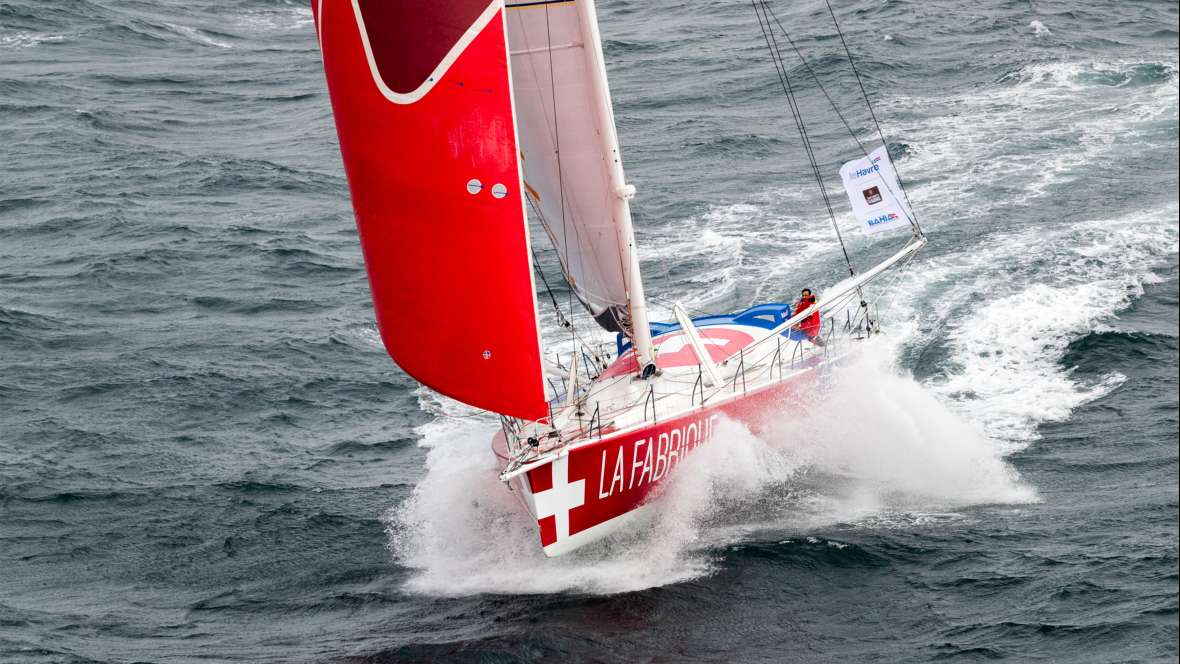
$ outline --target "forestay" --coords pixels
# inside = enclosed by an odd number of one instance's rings
[[[533,281],[513,119],[503,5],[500,0],[455,0],[451,2],[388,2],[384,0],[319,0],[314,5],[325,71],[382,340],[392,357],[410,376],[441,393],[481,408],[534,421],[546,415]]]
[[[635,297],[630,271],[634,262],[633,234],[627,198],[630,190],[624,186],[613,116],[606,85],[592,2],[542,2],[519,0],[506,5],[513,83],[525,189],[558,253],[565,275],[578,297],[606,330],[631,332],[630,300]]]

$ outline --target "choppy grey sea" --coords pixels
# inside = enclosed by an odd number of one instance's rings
[[[541,556],[533,528],[497,480],[488,442],[497,422],[421,389],[390,362],[378,340],[308,4],[284,1],[11,0],[0,3],[0,662],[516,662],[1176,661],[1178,656],[1178,11],[1176,2],[839,0],[834,4],[931,246],[877,292],[886,334],[829,398],[770,441],[730,425],[688,465],[643,531],[559,560]],[[628,179],[637,186],[636,223],[647,287],[660,320],[674,299],[704,311],[727,312],[839,280],[843,264],[749,4],[600,0],[601,25]],[[864,142],[875,135],[823,3],[774,0],[772,5]],[[857,151],[797,61],[787,56],[819,159],[837,193],[836,167]],[[862,268],[893,251],[895,242],[861,235],[837,197],[853,260]],[[551,251],[541,265],[557,276]]]

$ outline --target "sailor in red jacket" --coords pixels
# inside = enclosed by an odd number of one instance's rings
[[[822,322],[821,315],[818,308],[808,316],[795,327],[802,331],[811,340],[818,343],[818,338]],[[798,314],[816,302],[816,297],[808,287],[801,290],[801,296],[799,300],[795,305],[793,310],[794,314]]]

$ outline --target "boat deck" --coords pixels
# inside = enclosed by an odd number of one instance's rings
[[[637,362],[630,344],[619,343],[620,354],[599,376],[575,388],[571,404],[563,397],[551,402],[552,420],[526,423],[508,420],[493,441],[493,450],[506,465],[505,474],[518,472],[572,448],[723,402],[779,384],[814,368],[842,350],[841,335],[832,334],[833,323],[828,320],[824,344],[818,344],[792,329],[771,340],[765,335],[791,316],[789,304],[762,304],[737,314],[693,319],[693,324],[717,371],[721,383],[712,385],[687,336],[678,324],[653,323],[653,345],[657,350],[657,375],[648,379],[637,378]]]

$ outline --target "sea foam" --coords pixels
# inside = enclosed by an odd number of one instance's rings
[[[736,421],[720,421],[712,440],[689,456],[631,528],[606,541],[556,559],[546,559],[540,549],[536,526],[511,492],[497,480],[497,466],[488,446],[495,424],[473,411],[459,412],[457,407],[423,391],[426,408],[451,412],[419,429],[427,454],[426,475],[416,486],[412,497],[386,515],[394,554],[411,572],[406,589],[427,594],[588,592],[610,594],[669,584],[708,574],[724,563],[724,546],[753,537],[777,539],[813,529],[899,521],[912,523],[978,504],[1030,502],[1037,499],[986,436],[941,404],[910,378],[892,371],[884,345],[871,344],[861,360],[840,370],[833,393],[817,399],[805,414],[784,409],[779,421],[760,437]]]

